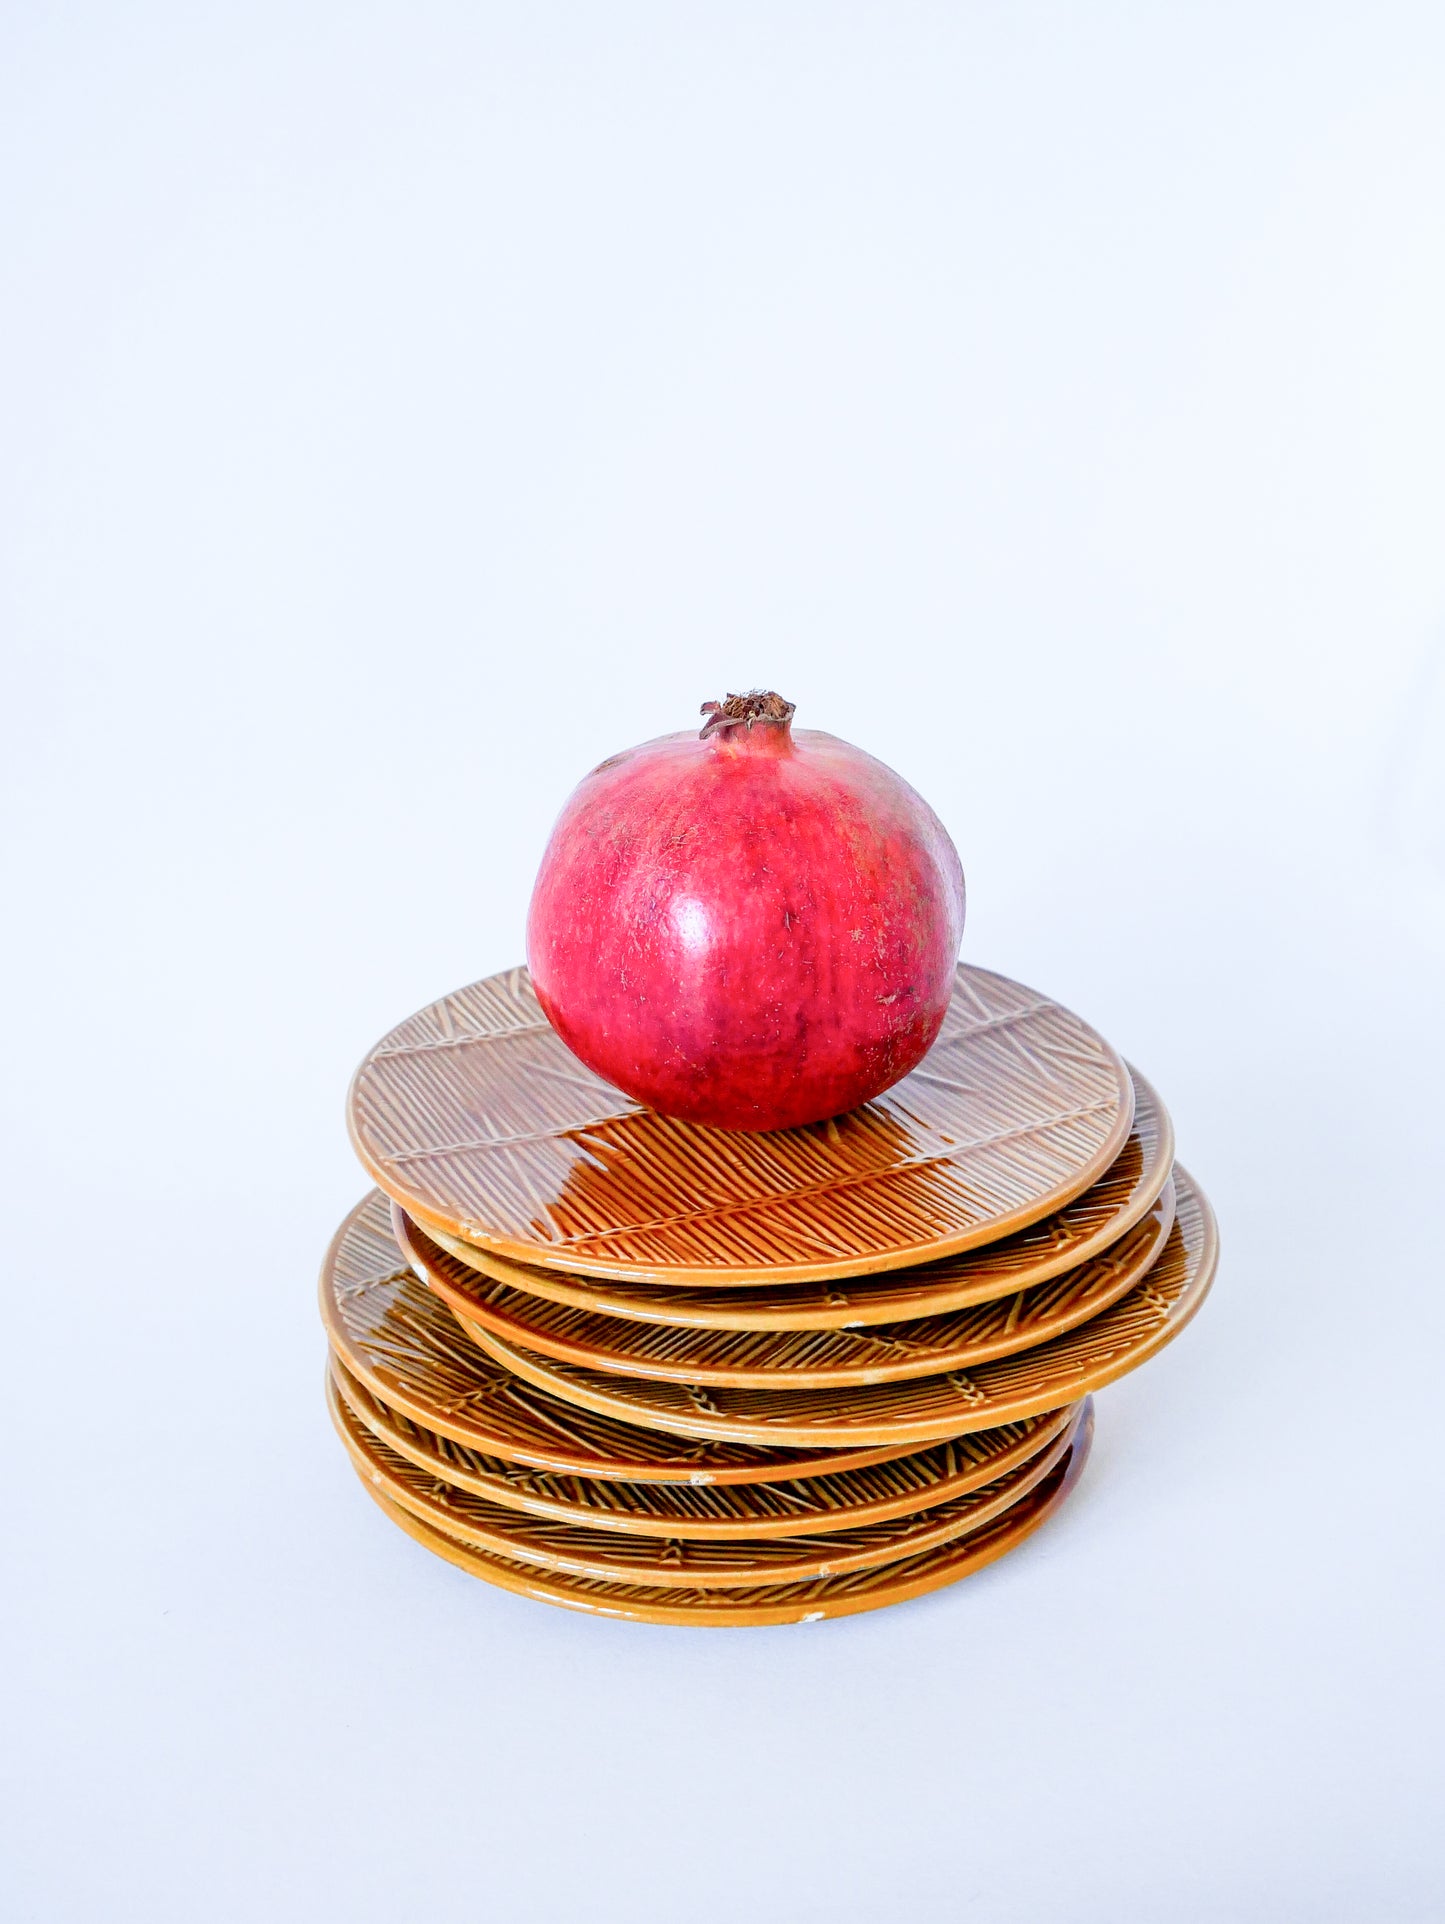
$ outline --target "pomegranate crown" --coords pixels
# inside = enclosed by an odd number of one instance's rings
[[[729,693],[723,702],[710,701],[701,705],[700,713],[708,718],[700,732],[700,739],[706,739],[712,734],[742,726],[750,731],[756,722],[787,725],[795,711],[795,705],[773,691],[755,689],[741,695]]]

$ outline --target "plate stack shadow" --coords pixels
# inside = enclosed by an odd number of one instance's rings
[[[383,1038],[358,1069],[347,1105],[353,1144],[377,1185],[337,1231],[320,1279],[331,1415],[364,1485],[392,1521],[444,1559],[500,1587],[587,1612],[664,1623],[738,1625],[808,1621],[875,1608],[944,1586],[995,1560],[1040,1528],[1078,1481],[1093,1430],[1092,1393],[1145,1361],[1183,1329],[1207,1294],[1217,1262],[1216,1224],[1201,1189],[1175,1161],[1170,1118],[1152,1087],[1079,1018],[1029,988],[963,965],[940,1037],[916,1070],[864,1108],[806,1128],[742,1135],[662,1118],[595,1076],[570,1054],[543,1018],[524,968],[496,975],[433,1004]]]

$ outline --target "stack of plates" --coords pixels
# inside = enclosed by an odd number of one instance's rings
[[[870,1105],[827,1122],[764,1135],[723,1132],[662,1118],[588,1072],[553,1034],[520,968],[434,1003],[389,1034],[362,1062],[348,1100],[353,1144],[378,1186],[341,1226],[322,1271],[331,1414],[365,1486],[396,1524],[450,1562],[501,1587],[592,1613],[678,1624],[801,1622],[874,1608],[945,1585],[995,1559],[1040,1527],[1077,1481],[1093,1432],[1090,1393],[1146,1361],[1188,1322],[1210,1288],[1218,1243],[1208,1202],[1174,1158],[1171,1123],[1156,1093],[1085,1023],[1047,998],[988,971],[962,966],[944,1029],[921,1066]]]

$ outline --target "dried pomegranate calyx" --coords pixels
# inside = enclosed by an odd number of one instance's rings
[[[757,721],[787,726],[795,710],[795,704],[787,701],[774,691],[755,689],[743,694],[729,693],[723,702],[710,701],[703,703],[699,712],[708,718],[700,732],[700,738],[742,725],[750,731]]]

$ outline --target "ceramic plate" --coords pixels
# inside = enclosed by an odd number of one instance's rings
[[[596,1077],[571,1055],[543,1018],[524,969],[513,969],[443,999],[391,1032],[366,1058],[353,1081],[347,1108],[354,1146],[376,1182],[420,1224],[520,1262],[642,1282],[776,1284],[864,1274],[931,1260],[1004,1237],[1053,1212],[1101,1178],[1130,1135],[1134,1094],[1124,1063],[1096,1032],[1053,1001],[989,971],[962,966],[940,1036],[919,1066],[875,1101],[836,1119],[796,1129],[748,1135],[662,1119]]]
[[[989,1484],[921,1513],[823,1535],[756,1539],[702,1540],[636,1536],[537,1518],[487,1500],[434,1477],[394,1451],[355,1416],[331,1384],[328,1398],[333,1420],[358,1472],[395,1504],[439,1530],[487,1554],[573,1576],[669,1589],[753,1588],[760,1584],[802,1582],[855,1572],[923,1553],[984,1527],[1029,1493],[1066,1453],[1079,1418],[1018,1467]]]
[[[862,1470],[775,1484],[728,1485],[638,1484],[551,1475],[483,1455],[427,1431],[374,1398],[333,1356],[329,1370],[353,1415],[400,1456],[435,1479],[503,1506],[553,1521],[641,1536],[706,1540],[828,1534],[918,1513],[997,1480],[1034,1456],[1070,1422],[1081,1406],[1073,1405],[1023,1424],[982,1431]]]
[[[660,1435],[658,1425],[641,1426],[589,1412],[517,1378],[470,1343],[447,1308],[406,1266],[391,1236],[389,1203],[375,1190],[346,1219],[327,1254],[320,1281],[321,1311],[333,1349],[353,1375],[385,1403],[442,1436],[500,1458],[552,1472],[634,1482],[749,1483],[847,1471],[907,1453],[907,1444],[797,1450]]]
[[[1092,1437],[1092,1411],[1088,1411],[1068,1454],[1037,1487],[994,1522],[972,1534],[893,1564],[807,1583],[767,1585],[749,1589],[674,1590],[648,1585],[598,1582],[512,1562],[472,1549],[392,1503],[367,1477],[362,1482],[384,1512],[407,1533],[453,1565],[496,1586],[543,1601],[595,1615],[662,1624],[722,1627],[806,1623],[880,1608],[939,1589],[977,1571],[1019,1545],[1053,1514],[1077,1483]]]
[[[613,1281],[508,1261],[433,1227],[426,1233],[464,1266],[524,1292],[579,1309],[636,1321],[726,1330],[798,1330],[852,1328],[945,1314],[1032,1288],[1093,1258],[1114,1244],[1152,1209],[1167,1181],[1175,1153],[1170,1117],[1149,1082],[1131,1069],[1135,1095],[1133,1127],[1122,1151],[1101,1179],[1059,1211],[998,1242],[936,1262],[860,1278],[735,1289],[711,1285],[700,1289]]]
[[[1196,1312],[1211,1283],[1217,1259],[1217,1235],[1210,1206],[1181,1167],[1175,1164],[1176,1218],[1162,1254],[1141,1282],[1094,1319],[1035,1348],[946,1374],[840,1390],[761,1390],[681,1385],[584,1369],[524,1350],[473,1323],[457,1319],[478,1344],[521,1376],[595,1412],[704,1439],[803,1445],[925,1442],[1018,1420],[1079,1398],[1139,1366],[1178,1334]]]
[[[393,1224],[399,1246],[418,1274],[462,1317],[515,1345],[586,1369],[696,1385],[790,1390],[844,1388],[937,1374],[1029,1348],[1092,1318],[1131,1289],[1155,1263],[1172,1227],[1175,1203],[1170,1183],[1150,1212],[1112,1247],[1079,1268],[1012,1296],[944,1315],[855,1331],[741,1332],[644,1324],[570,1308],[479,1277],[436,1246],[394,1206]]]

